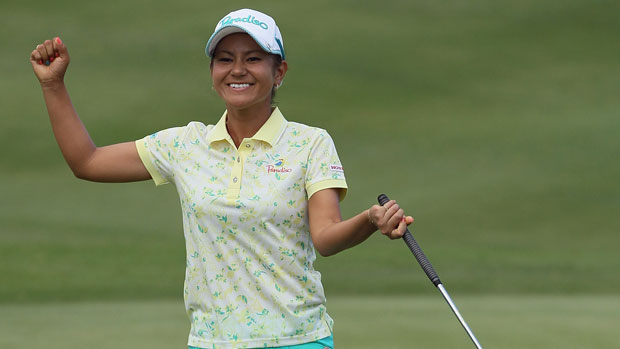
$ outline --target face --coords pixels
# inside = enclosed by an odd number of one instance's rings
[[[236,33],[227,36],[219,42],[214,52],[211,67],[211,75],[214,88],[226,104],[228,109],[246,109],[254,107],[260,107],[271,106],[271,92],[273,87],[281,83],[287,69],[285,60],[277,67],[274,56],[266,52],[246,33]]]

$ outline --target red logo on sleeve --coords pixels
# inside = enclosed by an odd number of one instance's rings
[[[344,170],[342,166],[332,164],[331,166],[330,164],[330,170],[334,172],[344,172]]]

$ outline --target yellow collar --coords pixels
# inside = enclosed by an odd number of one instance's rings
[[[250,138],[252,140],[258,140],[263,141],[273,146],[276,142],[287,122],[277,106],[268,119],[258,131],[255,135]],[[215,141],[228,140],[232,145],[232,139],[228,133],[226,126],[227,111],[225,111],[223,115],[207,137],[207,142],[210,144]]]

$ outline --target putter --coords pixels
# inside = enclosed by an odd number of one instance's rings
[[[407,229],[405,233],[402,237],[407,245],[426,274],[432,283],[437,287],[467,333],[474,344],[478,349],[482,348],[474,334],[461,315],[459,311],[442,284],[436,272],[409,230]],[[382,206],[390,200],[384,193],[378,196],[378,203]]]

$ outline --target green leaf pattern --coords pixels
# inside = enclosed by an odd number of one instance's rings
[[[207,141],[207,136],[214,126],[193,122],[186,126],[161,131],[141,140],[150,157],[151,165],[165,178],[175,185],[180,198],[187,254],[184,296],[191,325],[190,342],[211,348],[233,348],[276,346],[293,337],[314,338],[331,333],[333,322],[325,310],[325,298],[319,273],[312,268],[316,255],[309,232],[307,213],[308,200],[306,190],[309,185],[335,179],[344,181],[344,175],[334,176],[330,169],[331,164],[340,164],[333,142],[325,130],[285,121],[278,143],[272,145],[262,140],[250,140],[251,148],[237,147],[225,140]],[[229,185],[235,168],[240,171],[240,187],[236,196],[231,197]]]

